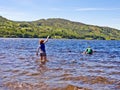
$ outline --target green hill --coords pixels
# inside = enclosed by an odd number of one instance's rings
[[[113,28],[107,27],[103,27],[91,25],[84,24],[79,22],[75,22],[63,19],[58,18],[44,19],[39,20],[35,21],[28,22],[22,21],[24,22],[12,21],[7,19],[1,16],[0,17],[0,37],[7,37],[24,38],[43,38],[47,36],[48,35],[52,38],[64,38],[75,39],[73,38],[80,39],[91,39],[108,40],[120,40],[120,30],[115,29]]]

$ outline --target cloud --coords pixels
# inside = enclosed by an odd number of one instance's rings
[[[24,20],[23,17],[25,17],[29,14],[22,12],[21,12],[12,8],[0,7],[0,15],[7,18],[7,19],[14,20],[21,20],[19,21]]]
[[[25,3],[25,4],[29,3],[33,3],[34,0],[12,0],[12,2],[19,3]]]
[[[6,14],[13,15],[11,14],[18,15],[23,15],[25,13],[20,12],[17,10],[13,8],[1,7],[0,8],[0,14]]]
[[[64,8],[49,8],[50,10],[55,11],[66,11],[70,10],[81,11],[113,11],[118,10],[119,12],[120,8],[79,8],[75,9],[71,8],[72,9],[68,8],[70,9],[66,8],[62,9]]]
[[[30,6],[34,5],[34,0],[10,0],[11,4],[14,4],[20,6]]]
[[[120,10],[120,8],[79,8],[75,10],[78,11],[111,11],[116,10]]]

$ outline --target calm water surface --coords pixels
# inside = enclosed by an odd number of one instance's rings
[[[114,41],[96,40],[90,40],[64,39],[60,40],[54,39],[50,39],[46,44],[47,57],[49,61],[45,65],[41,65],[39,61],[39,57],[35,55],[36,53],[36,47],[37,49],[39,42],[38,44],[39,39],[26,39],[4,38],[0,38],[0,90],[65,90],[65,87],[70,87],[70,85],[77,87],[84,88],[78,90],[120,90],[120,41],[112,40]],[[80,54],[89,46],[91,46],[95,51],[93,55],[86,55]]]

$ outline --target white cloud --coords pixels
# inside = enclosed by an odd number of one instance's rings
[[[108,11],[111,10],[109,11],[114,10],[120,10],[120,8],[77,8],[76,11]]]
[[[21,12],[12,8],[0,7],[0,16],[2,16],[8,19],[13,20],[22,21],[27,19],[24,18],[28,16],[28,14],[27,13]]]
[[[18,4],[27,5],[32,4],[34,0],[12,0],[12,2]]]
[[[22,13],[12,8],[2,7],[0,7],[0,14],[11,14],[9,15],[14,14],[16,15],[17,13],[17,15],[20,14],[20,15],[24,13]]]

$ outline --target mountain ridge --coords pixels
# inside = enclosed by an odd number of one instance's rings
[[[79,22],[77,22],[61,18],[55,18],[41,19],[33,21],[13,21],[5,18],[1,16],[0,17],[0,37],[7,37],[24,38],[43,38],[47,36],[48,35],[50,35],[51,38],[60,38],[77,39],[91,39],[108,40],[120,40],[120,30],[114,28],[108,27],[99,26],[95,25],[91,25]]]

